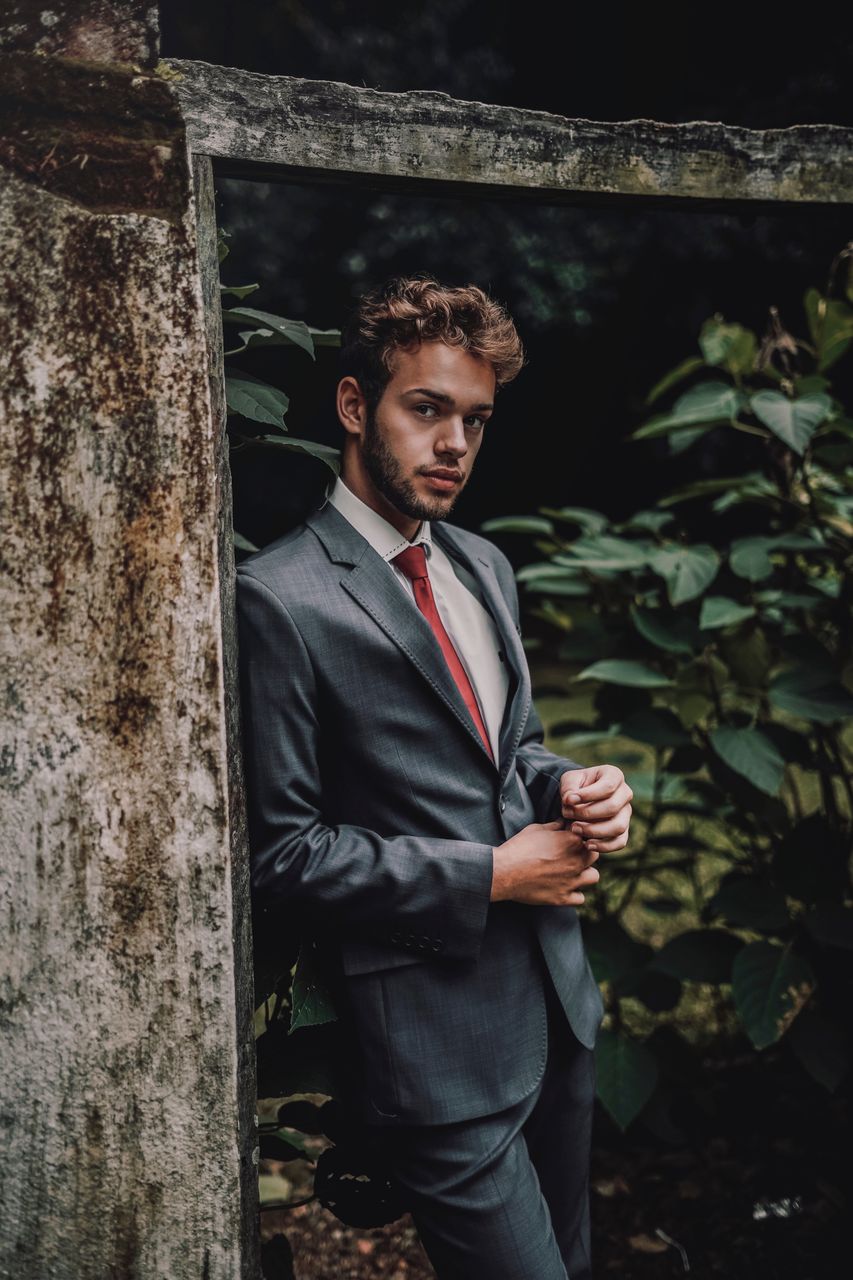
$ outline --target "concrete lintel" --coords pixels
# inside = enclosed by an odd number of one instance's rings
[[[639,199],[656,203],[719,206],[834,205],[853,201],[853,129],[826,124],[757,131],[705,121],[673,124],[641,119],[610,123],[566,118],[544,112],[456,100],[441,91],[382,92],[341,83],[264,75],[195,61],[173,60],[159,67],[170,76],[183,107],[191,150],[216,158],[218,172],[236,176],[366,183],[414,192],[609,203]]]

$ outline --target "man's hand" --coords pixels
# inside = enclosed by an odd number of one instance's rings
[[[544,824],[534,823],[523,828],[503,844],[493,849],[493,877],[491,901],[511,900],[538,905],[578,905],[584,901],[583,889],[599,881],[599,871],[591,864],[599,858],[598,852],[588,850],[583,840],[566,829],[561,818]]]
[[[559,780],[563,819],[574,834],[582,837],[588,849],[595,851],[613,851],[625,848],[627,844],[632,807],[633,792],[625,780],[623,772],[615,765],[604,764],[564,772]]]

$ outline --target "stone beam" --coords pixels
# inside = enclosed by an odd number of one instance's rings
[[[761,132],[712,122],[664,123],[645,119],[611,122],[570,119],[544,112],[456,100],[441,91],[381,92],[340,83],[265,75],[193,61],[173,60],[168,63],[184,113],[192,150],[218,159],[217,173],[233,176],[332,181],[418,192],[576,203],[609,203],[631,199],[670,206],[762,209],[782,204],[819,206],[853,202],[853,129],[831,125],[804,125]]]

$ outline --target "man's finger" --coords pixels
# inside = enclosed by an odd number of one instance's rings
[[[614,817],[603,817],[598,820],[589,820],[585,817],[579,817],[570,823],[570,828],[574,834],[579,835],[586,839],[609,839],[622,834],[629,828],[632,811],[630,804],[622,807]]]
[[[568,783],[563,785],[561,797],[564,803],[579,804],[609,798],[624,782],[624,775],[621,769],[614,765],[601,765],[597,771],[598,775],[595,779],[582,785]],[[578,796],[579,800],[573,800],[572,796]]]
[[[627,783],[623,782],[613,794],[601,800],[582,803],[568,807],[570,813],[564,813],[564,817],[571,822],[589,823],[605,821],[617,818],[628,810],[630,815],[630,802],[634,794]]]
[[[626,848],[629,840],[629,836],[627,832],[611,840],[595,840],[594,850],[600,850],[604,852],[617,852]]]

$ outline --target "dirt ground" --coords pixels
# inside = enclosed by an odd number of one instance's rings
[[[735,1280],[833,1280],[849,1271],[851,1253],[847,1228],[850,1199],[850,1088],[834,1098],[823,1091],[786,1055],[777,1058],[753,1056],[709,1072],[703,1090],[675,1100],[672,1112],[682,1134],[670,1133],[666,1142],[639,1124],[623,1136],[602,1110],[597,1111],[591,1172],[593,1262],[597,1276],[617,1275],[625,1280],[665,1279],[687,1275]],[[262,1212],[262,1240],[282,1231],[290,1238],[296,1280],[435,1280],[409,1215],[378,1229],[349,1228],[316,1201],[296,1208]],[[264,1167],[292,1179],[292,1200],[312,1192],[311,1166],[303,1161]]]

